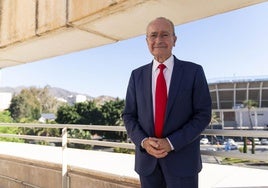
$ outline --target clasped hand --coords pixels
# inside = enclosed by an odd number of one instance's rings
[[[165,138],[159,138],[149,137],[143,141],[143,147],[147,152],[148,153],[153,156],[157,158],[162,158],[166,157],[171,150],[171,147],[167,139]]]

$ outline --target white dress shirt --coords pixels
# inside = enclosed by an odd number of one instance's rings
[[[167,95],[168,97],[170,82],[171,82],[171,78],[174,64],[174,56],[172,55],[164,62],[163,63],[166,67],[163,72],[165,78],[167,89]],[[155,114],[155,95],[156,83],[157,77],[160,71],[160,69],[158,67],[160,63],[155,60],[154,58],[153,62],[152,73],[152,88],[153,106],[153,114]]]
[[[162,63],[166,66],[166,67],[163,72],[165,78],[167,89],[167,97],[169,93],[169,88],[171,80],[172,73],[174,65],[174,57],[172,54],[167,60]],[[154,58],[153,62],[152,73],[152,89],[153,107],[153,114],[155,117],[155,96],[156,82],[158,74],[159,74],[160,70],[158,67],[160,63],[156,60]],[[172,144],[168,138],[166,138],[170,145],[172,150],[174,150],[174,148]],[[146,138],[142,140],[141,146],[143,147],[143,143]]]

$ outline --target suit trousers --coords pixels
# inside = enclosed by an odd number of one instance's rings
[[[198,174],[188,177],[175,177],[170,175],[161,162],[159,159],[155,169],[152,174],[151,174],[147,176],[142,176],[140,175],[141,188],[198,188]]]

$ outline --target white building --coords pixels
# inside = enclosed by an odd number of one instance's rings
[[[87,101],[87,97],[84,95],[79,95],[79,94],[75,96],[75,103],[78,103]]]
[[[12,93],[8,92],[0,92],[0,111],[2,111],[9,108],[11,101],[12,97]]]
[[[268,76],[262,76],[258,77],[254,77],[228,78],[210,81],[209,86],[212,102],[212,108],[221,122],[222,127],[226,128],[243,129],[268,129]],[[257,104],[249,112],[246,106],[247,101],[253,101]]]

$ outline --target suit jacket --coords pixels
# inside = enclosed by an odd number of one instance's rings
[[[201,66],[193,63],[179,60],[174,56],[174,64],[169,91],[163,134],[164,138],[168,137],[174,148],[165,158],[158,159],[148,154],[141,146],[142,140],[147,137],[155,137],[154,128],[153,103],[152,98],[152,63],[143,66],[132,71],[130,78],[126,96],[125,107],[123,113],[123,118],[128,135],[136,146],[135,155],[135,169],[138,174],[146,176],[153,172],[159,159],[161,162],[172,175],[179,177],[183,177],[195,175],[202,170],[202,165],[200,151],[200,135],[209,123],[211,119],[211,98],[204,72]]]

